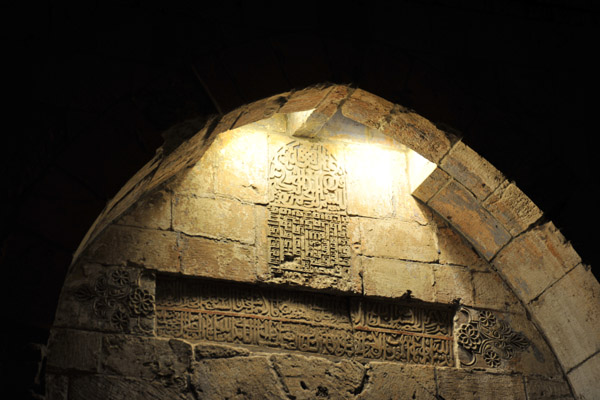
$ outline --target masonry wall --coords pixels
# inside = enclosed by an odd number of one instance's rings
[[[458,232],[427,206],[412,197],[415,153],[379,132],[335,113],[315,137],[291,137],[293,120],[283,114],[218,134],[201,159],[149,193],[111,224],[86,247],[70,270],[63,290],[49,346],[47,383],[49,399],[119,398],[242,398],[423,398],[513,398],[518,399],[573,398],[555,356],[518,299],[504,281]],[[448,365],[432,362],[409,362],[310,351],[197,338],[185,332],[161,327],[168,308],[159,310],[160,286],[165,278],[189,282],[199,278],[207,285],[252,285],[258,290],[281,290],[335,298],[405,304],[409,307],[447,307],[452,316],[452,359]],[[274,158],[289,142],[320,146],[341,165],[345,174],[345,197],[343,213],[347,219],[348,266],[338,278],[302,272],[294,257],[275,266],[270,241],[271,171]],[[471,320],[483,321],[495,320],[507,335],[525,340],[510,356],[491,360],[468,351],[464,335]]]

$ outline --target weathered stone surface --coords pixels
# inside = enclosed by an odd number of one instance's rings
[[[489,271],[491,270],[487,261],[480,257],[469,242],[459,234],[437,215],[434,215],[433,221],[437,226],[437,238],[439,253],[439,264],[467,266],[470,271]]]
[[[437,370],[438,395],[445,399],[475,400],[486,399],[514,399],[525,400],[526,398],[524,383],[521,375],[501,375],[447,368],[441,368]]]
[[[250,244],[254,243],[255,235],[254,231],[255,223],[253,206],[231,200],[219,198],[203,198],[184,196],[177,196],[173,208],[173,229],[189,235],[199,235],[219,239],[231,239]]]
[[[463,304],[470,305],[474,305],[473,294],[473,285],[470,271],[465,267],[442,265],[433,265],[435,302],[444,303],[448,304],[457,301]]]
[[[200,131],[186,140],[164,157],[153,176],[149,186],[153,188],[161,184],[181,170],[186,167],[195,164],[202,156],[210,144],[211,140],[209,135],[214,134],[210,130],[214,122],[210,119]]]
[[[145,335],[152,334],[154,328],[153,307],[154,285],[155,279],[153,273],[140,268],[105,266],[80,262],[75,264],[66,278],[57,310],[54,327],[77,328],[107,332],[128,332]]]
[[[366,382],[362,391],[357,398],[367,400],[373,399],[422,400],[435,400],[437,392],[433,368],[378,362],[371,362],[368,365]]]
[[[150,269],[173,272],[179,272],[179,253],[177,243],[177,233],[168,231],[162,231],[115,225],[111,225],[88,248],[85,255],[85,259],[104,264],[117,265],[125,265],[129,264],[142,265]]]
[[[550,399],[563,400],[570,400],[574,399],[571,393],[568,383],[563,380],[554,381],[545,379],[526,377],[527,400],[545,400]]]
[[[361,257],[364,290],[364,294],[370,296],[401,297],[410,294],[410,297],[416,298],[425,301],[435,301],[433,267],[429,264],[389,259],[373,258]]]
[[[343,147],[344,156],[344,163],[347,173],[347,206],[348,214],[377,218],[392,217],[394,213],[393,198],[394,189],[392,185],[395,181],[393,174],[400,173],[405,169],[394,169],[394,161],[400,154],[392,150],[381,148],[349,144]]]
[[[45,400],[67,400],[68,392],[68,376],[62,375],[58,375],[50,373],[45,374],[45,393],[46,397]]]
[[[209,342],[194,343],[194,361],[200,361],[204,359],[217,358],[226,358],[247,356],[251,353],[246,349],[239,347],[213,343]]]
[[[391,102],[377,96],[371,94],[361,89],[356,89],[341,107],[341,110],[344,116],[369,127],[380,129],[385,123],[385,117],[389,115],[394,106]]]
[[[182,274],[225,279],[230,279],[240,281],[255,281],[257,275],[256,268],[255,251],[254,247],[235,242],[221,241],[196,237],[181,236],[181,270]]]
[[[385,117],[385,122],[381,128],[382,132],[408,147],[430,161],[436,163],[448,152],[454,139],[451,136],[440,130],[431,122],[412,111],[399,105],[395,105]]]
[[[546,341],[527,316],[526,314],[506,313],[497,313],[498,317],[505,321],[514,331],[522,333],[528,340],[530,344],[528,348],[523,351],[517,351],[514,357],[506,363],[506,369],[510,371],[516,371],[528,376],[542,376],[549,379],[562,379],[563,373],[554,354]]]
[[[292,93],[285,104],[280,108],[279,113],[289,113],[309,110],[315,108],[335,86],[323,85],[319,85],[317,86],[312,86]]]
[[[593,275],[583,265],[579,265],[547,290],[535,301],[531,303],[530,308],[540,327],[544,332],[564,369],[568,370],[600,350],[600,291],[600,285]]]
[[[251,357],[208,359],[194,363],[194,371],[190,382],[198,398],[213,399],[283,399],[287,397],[280,383],[267,358],[260,356]]]
[[[292,130],[289,131],[290,134],[300,137],[314,137],[329,120],[337,112],[339,105],[353,90],[346,86],[334,86],[333,88],[316,108],[306,116],[306,118]]]
[[[159,382],[164,386],[173,386],[183,390],[187,387],[186,372],[191,367],[192,355],[192,346],[184,341],[173,339],[150,338],[125,335],[106,335],[102,342],[102,354],[101,371],[106,374],[113,375],[118,375],[149,380]]]
[[[473,282],[475,299],[475,303],[478,307],[495,309],[503,311],[519,311],[523,312],[523,308],[518,299],[512,291],[496,273],[492,271],[487,272],[483,271],[473,271]]]
[[[215,192],[221,194],[245,201],[260,203],[267,203],[267,195],[268,158],[267,149],[267,132],[258,129],[252,124],[241,128],[222,133],[212,145],[215,149],[214,182]]]
[[[209,196],[214,194],[214,180],[215,170],[219,168],[216,162],[218,158],[218,147],[211,144],[206,150],[198,162],[178,172],[172,181],[167,184],[168,189],[175,193],[175,195],[191,195],[198,196],[202,195]],[[217,137],[213,143],[217,141]]]
[[[171,228],[171,195],[168,191],[161,190],[145,197],[141,199],[117,221],[117,224],[137,227],[163,230],[167,230]]]
[[[412,194],[414,196],[425,203],[431,199],[451,178],[448,174],[438,166],[414,191]]]
[[[213,130],[210,134],[210,136],[207,141],[211,143],[217,136],[223,132],[233,129],[235,123],[246,110],[246,106],[242,106],[226,114],[221,117]]]
[[[543,214],[541,210],[513,183],[505,180],[483,203],[484,207],[514,236],[518,235],[539,219]]]
[[[427,262],[436,261],[438,257],[438,253],[435,238],[435,232],[431,226],[423,226],[417,223],[403,221],[396,219],[387,219],[383,220],[367,218],[360,218],[361,236],[361,254],[368,256],[384,257]]]
[[[47,361],[48,369],[53,370],[73,370],[91,372],[97,372],[99,363],[102,337],[99,333],[68,329],[58,329],[54,328],[51,332],[48,345],[48,356]]]
[[[585,362],[574,369],[568,374],[568,378],[575,392],[576,398],[583,400],[588,400],[597,399],[600,392],[600,379],[598,379],[600,375],[600,353],[597,353]]]
[[[552,223],[546,223],[516,238],[503,249],[496,257],[493,263],[513,288],[516,294],[527,303],[536,297],[582,260]]]
[[[454,181],[452,181],[430,200],[428,204],[438,213],[447,220],[452,221],[453,226],[488,260],[492,258],[511,238],[510,234],[483,208],[477,200],[465,187]]]
[[[483,200],[497,188],[501,184],[504,179],[503,175],[493,166],[486,160],[469,147],[461,142],[457,142],[441,162],[440,166],[454,178],[472,192],[479,200]]]
[[[345,117],[339,109],[327,122],[318,133],[317,137],[323,140],[327,140],[349,142],[357,144],[360,143],[368,143],[374,132],[378,132],[376,129],[369,128],[364,125]]]
[[[156,383],[137,379],[98,375],[73,376],[70,381],[69,400],[155,400],[174,399],[191,400],[194,398],[187,392],[182,392],[178,387],[166,387]]]
[[[288,397],[300,400],[305,399],[313,399],[321,397],[333,399],[354,399],[362,383],[364,374],[364,367],[359,363],[347,360],[342,360],[338,362],[334,362],[321,358],[296,355],[272,355],[271,359],[273,366],[283,385],[283,389],[287,393]]]
[[[287,92],[259,100],[249,104],[245,108],[244,112],[240,116],[234,124],[233,129],[239,128],[263,119],[269,118],[280,110],[281,106],[285,104],[291,93]]]

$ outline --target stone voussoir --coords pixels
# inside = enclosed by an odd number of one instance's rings
[[[530,309],[541,330],[545,333],[558,358],[564,369],[568,371],[594,354],[600,351],[600,331],[598,327],[600,323],[600,284],[583,264],[579,265],[549,288],[536,300],[531,303]]]
[[[494,191],[504,180],[503,174],[491,164],[472,149],[462,142],[457,142],[450,150],[448,154],[441,161],[440,166],[455,179],[462,184],[474,194],[476,198],[482,201]]]
[[[541,210],[512,182],[505,180],[483,203],[484,207],[510,232],[512,236],[517,236],[541,218],[543,214]]]
[[[511,239],[511,235],[502,226],[488,211],[484,209],[474,195],[461,184],[455,181],[451,181],[428,202],[429,206],[440,215],[451,223],[473,246],[486,260],[490,260]]]
[[[515,238],[504,248],[499,252],[493,261],[493,264],[509,283],[515,292],[524,302],[528,303],[559,279],[568,271],[581,262],[581,258],[552,223],[549,222],[534,228]]]

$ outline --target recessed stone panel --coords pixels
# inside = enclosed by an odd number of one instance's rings
[[[157,283],[157,335],[166,337],[237,344],[347,358],[385,360],[416,364],[441,365],[453,365],[452,309],[446,306],[414,304],[308,292],[188,279],[160,277]]]

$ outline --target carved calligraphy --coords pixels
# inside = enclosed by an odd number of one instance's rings
[[[267,240],[269,248],[269,264],[272,272],[279,274],[290,272],[310,275],[315,274],[331,276],[337,278],[345,277],[350,264],[350,251],[347,228],[348,218],[346,211],[346,178],[344,169],[322,144],[314,143],[303,143],[294,141],[280,148],[272,159],[269,168],[269,195]]]
[[[162,336],[252,345],[344,357],[387,360],[410,363],[453,366],[452,314],[451,309],[410,305],[310,292],[289,291],[238,284],[230,284],[162,277],[157,280],[156,299],[157,333]]]

